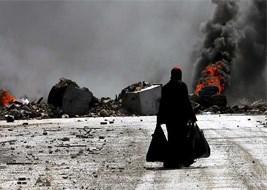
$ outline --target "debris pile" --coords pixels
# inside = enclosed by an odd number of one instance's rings
[[[31,119],[61,118],[78,117],[106,117],[144,115],[155,115],[157,111],[153,112],[153,114],[143,114],[145,109],[153,110],[157,110],[157,103],[160,99],[161,85],[153,85],[147,82],[139,82],[131,85],[123,89],[119,95],[119,96],[114,99],[108,97],[104,97],[99,99],[93,96],[93,94],[88,88],[81,88],[74,82],[68,79],[61,79],[57,84],[53,86],[49,94],[47,103],[41,98],[36,101],[30,101],[26,98],[22,98],[18,99],[5,90],[1,90],[0,99],[0,120],[5,120],[8,122],[13,122],[14,120]],[[256,101],[252,103],[246,102],[239,105],[229,106],[227,104],[226,96],[217,94],[217,89],[208,87],[204,87],[199,95],[190,95],[191,102],[196,113],[200,114],[204,113],[225,114],[223,113],[238,114],[267,114],[267,101]],[[130,111],[125,105],[125,100],[131,95],[135,97],[137,101],[131,101],[133,106],[142,109],[138,113]]]
[[[97,99],[91,107],[87,116],[92,117],[102,117],[121,116],[126,116],[133,115],[124,109],[123,110],[121,100],[114,100],[108,97],[104,97],[99,100]]]
[[[10,122],[12,122],[12,117],[14,119],[13,120],[30,119],[35,118],[39,119],[52,118],[60,117],[61,114],[59,110],[54,107],[42,102],[42,98],[36,102],[34,101],[27,104],[26,103],[24,104],[19,101],[16,101],[12,103],[5,107],[0,107],[0,120],[6,120]]]
[[[128,116],[132,115],[132,114],[124,110],[121,105],[120,101],[117,101],[110,98],[102,98],[100,99],[95,99],[91,106],[86,114],[82,114],[70,115],[66,113],[61,109],[50,104],[43,102],[42,99],[38,101],[34,101],[27,104],[22,104],[18,102],[15,102],[6,107],[0,107],[0,120],[5,120],[11,122],[15,120],[32,119],[37,119],[58,118],[81,117],[99,117],[124,116]]]
[[[22,119],[41,118],[39,119],[46,118],[57,117],[59,116],[59,112],[53,107],[51,106],[46,105],[48,104],[42,102],[43,98],[41,98],[37,101],[36,102],[34,101],[30,102],[26,97],[18,99],[12,95],[9,91],[5,90],[0,90],[0,120],[4,120],[4,119],[8,122],[12,122],[15,120]]]
[[[57,84],[53,86],[49,94],[47,103],[43,101],[43,97],[36,101],[31,102],[26,98],[17,99],[9,93],[12,101],[0,105],[0,120],[5,120],[8,122],[13,122],[14,120],[31,119],[59,118],[80,117],[99,117],[122,116],[128,116],[133,115],[122,108],[121,100],[117,98],[114,100],[110,98],[103,98],[99,99],[93,96],[93,93],[89,89],[85,88],[80,88],[75,82],[68,79],[62,78]],[[2,91],[6,94],[7,91]]]
[[[222,95],[205,96],[191,95],[190,98],[191,100],[195,105],[196,103],[202,106],[200,107],[203,109],[208,108],[213,106],[226,107],[227,105],[227,101],[226,96]]]
[[[93,117],[101,117],[120,116],[127,116],[142,115],[130,110],[125,105],[124,101],[129,93],[136,92],[140,91],[149,87],[150,87],[154,86],[148,82],[144,81],[142,81],[130,85],[121,90],[120,95],[116,96],[115,100],[108,97],[103,97],[100,99],[95,98],[93,103],[91,105],[89,112],[86,116]]]
[[[254,101],[253,103],[249,104],[237,105],[231,106],[231,109],[229,110],[225,110],[229,113],[238,113],[255,114],[267,114],[267,102],[262,100],[257,100],[259,101]]]
[[[249,103],[237,105],[227,106],[229,105],[222,106],[216,105],[206,106],[206,107],[196,102],[194,98],[191,98],[191,102],[193,106],[195,112],[199,114],[205,113],[222,114],[251,114],[255,115],[262,114],[267,114],[267,102],[265,101],[259,100],[252,103]]]

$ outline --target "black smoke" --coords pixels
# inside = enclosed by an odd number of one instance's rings
[[[230,68],[232,64],[233,60],[235,56],[236,46],[236,32],[234,26],[234,24],[237,18],[238,12],[238,6],[235,0],[226,0],[222,1],[216,0],[211,1],[217,5],[216,9],[212,20],[208,21],[204,26],[203,30],[205,34],[205,38],[203,42],[203,46],[201,47],[200,56],[197,61],[196,66],[194,82],[194,88],[201,77],[202,72],[209,64],[214,64],[218,61],[223,61],[225,65],[225,70],[227,71],[225,75],[227,86],[229,82],[228,75],[230,75]]]
[[[228,86],[226,90],[226,94],[233,99],[248,98],[266,98],[266,61],[266,0],[252,0],[246,1],[224,0],[213,0],[212,2],[216,4],[216,8],[212,19],[205,24],[204,29],[205,38],[202,43],[199,53],[200,55],[196,62],[193,89],[201,78],[201,73],[206,66],[214,63],[219,60],[223,60],[230,70],[227,76],[227,80]]]
[[[238,25],[240,32],[240,37],[238,41],[238,45],[237,56],[233,70],[233,87],[230,92],[233,97],[241,96],[254,99],[261,98],[266,99],[267,94],[266,71],[265,73],[266,65],[266,58],[267,54],[266,47],[266,35],[267,37],[266,28],[267,28],[266,21],[266,0],[253,0],[248,8],[245,12],[245,16],[239,21]],[[236,87],[236,93],[234,92]]]

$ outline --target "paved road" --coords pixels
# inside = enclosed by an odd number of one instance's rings
[[[145,163],[145,156],[155,124],[155,117],[107,118],[91,118],[50,120],[18,121],[8,124],[4,121],[0,122],[0,189],[104,189],[151,190],[158,189],[162,190],[179,189],[221,189],[267,189],[267,174],[266,170],[267,162],[267,121],[266,116],[255,116],[201,115],[198,119],[198,124],[203,130],[211,146],[212,153],[210,158],[199,160],[189,168],[174,170],[164,170],[161,163]]]

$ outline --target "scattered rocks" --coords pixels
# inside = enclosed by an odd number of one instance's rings
[[[21,181],[26,181],[26,177],[19,177],[18,180]]]
[[[265,101],[259,100],[251,103],[247,102],[246,104],[234,105],[230,106],[226,105],[214,105],[200,104],[199,102],[195,102],[195,100],[196,99],[192,98],[190,99],[195,113],[201,114],[202,113],[208,113],[206,112],[217,114],[252,114],[250,115],[265,114],[263,113],[267,112],[267,102]]]
[[[26,179],[27,180],[25,177],[19,177],[17,183],[17,184],[22,185],[26,185],[27,183]]]
[[[30,101],[26,98],[15,100],[5,106],[0,106],[0,120],[5,120],[8,122],[14,122],[15,120],[28,119],[64,118],[75,117],[105,117],[128,116],[134,116],[134,114],[124,109],[123,103],[123,98],[127,93],[139,91],[152,86],[152,84],[144,81],[133,84],[123,89],[119,95],[114,99],[107,97],[103,97],[99,99],[93,96],[93,93],[86,88],[81,88],[73,81],[64,78],[60,80],[58,84],[54,85],[49,94],[48,99],[48,103],[43,102],[43,98],[40,98],[36,101]],[[195,95],[190,95],[190,99],[195,112],[199,114],[207,112],[218,114],[231,113],[254,114],[263,114],[267,115],[267,102],[259,100],[251,103],[248,102],[237,105],[229,106],[224,95],[201,98]],[[100,122],[101,125],[112,124],[115,122],[113,121]],[[23,125],[24,126],[28,125],[27,121]],[[136,115],[142,115],[141,113]]]
[[[88,114],[88,115],[85,116],[94,117],[109,117],[114,116],[112,117],[119,116],[127,116],[132,115],[126,111],[126,110],[122,108],[122,105],[121,100],[114,100],[108,97],[104,97],[100,99],[96,99],[94,103],[92,104]]]

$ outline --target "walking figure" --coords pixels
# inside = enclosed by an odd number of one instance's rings
[[[187,122],[196,122],[196,117],[189,99],[187,86],[182,80],[182,72],[180,68],[175,67],[171,71],[171,76],[170,80],[167,84],[162,87],[162,93],[159,110],[157,117],[157,121],[158,125],[162,124],[166,124],[167,131],[168,133],[167,152],[164,159],[164,168],[179,168],[183,166],[187,167],[194,163],[194,159],[192,155],[192,151],[187,145]]]

